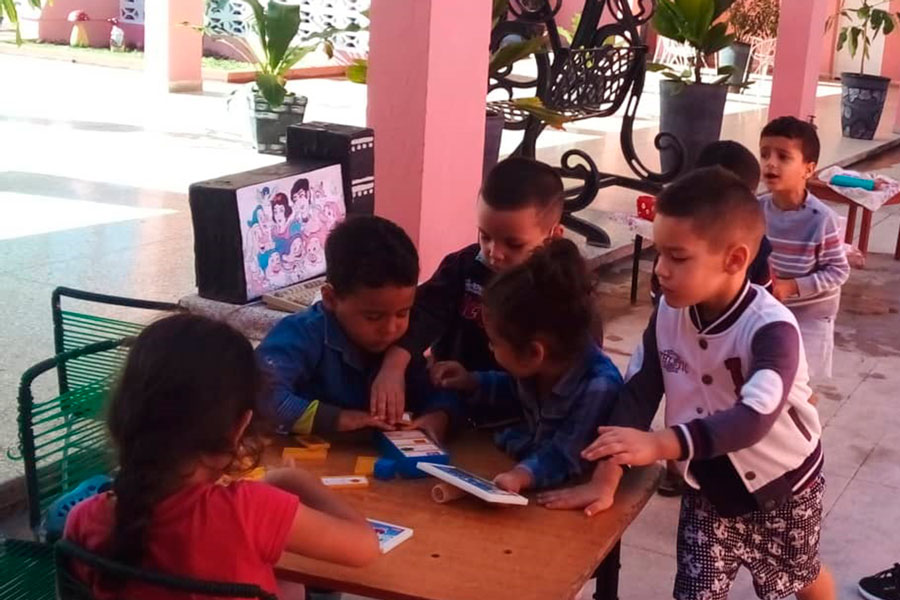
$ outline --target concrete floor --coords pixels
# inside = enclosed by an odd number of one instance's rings
[[[24,368],[52,353],[49,293],[57,285],[160,300],[175,300],[194,291],[191,225],[185,192],[191,182],[272,163],[278,159],[257,155],[244,140],[240,111],[228,109],[226,100],[236,87],[215,83],[198,95],[153,95],[142,88],[141,73],[0,55],[0,70],[8,83],[0,94],[0,201],[4,217],[0,226],[0,292],[4,308],[0,326],[0,450],[15,446],[15,388]],[[844,308],[837,324],[836,376],[831,387],[824,390],[820,408],[826,427],[826,470],[829,486],[822,554],[841,582],[840,598],[852,597],[855,580],[900,559],[900,539],[891,535],[900,519],[900,508],[893,495],[900,490],[900,412],[895,409],[900,373],[900,317],[896,316],[900,289],[900,265],[875,255],[866,271],[855,271],[844,293]],[[669,597],[674,568],[674,533],[678,502],[656,497],[625,536],[622,600],[646,600]],[[618,146],[617,119],[574,124],[567,132],[551,132],[541,140],[540,157],[556,163],[562,151],[574,145],[589,151],[603,170],[628,174]],[[626,271],[604,278],[608,350],[623,367],[647,320],[648,305],[628,306]],[[309,119],[358,124],[364,122],[365,88],[336,80],[290,82],[293,89],[311,96]],[[831,86],[820,86],[819,122],[824,143],[823,162],[836,162],[884,142],[889,136],[886,128],[874,144],[842,139],[836,132],[838,97]],[[760,97],[731,98],[722,137],[737,139],[752,147],[766,118]],[[657,164],[652,151],[656,99],[648,82],[635,136],[639,154],[654,168]],[[896,207],[876,215],[870,252],[892,252],[900,217]],[[634,192],[606,191],[588,212],[601,223],[609,210],[633,211]],[[18,476],[21,464],[0,457],[0,482]],[[611,227],[615,247],[631,244],[629,231]],[[732,598],[752,598],[747,578],[741,579]],[[512,150],[517,140],[504,138],[504,151]],[[887,114],[893,116],[897,103],[892,95]],[[138,318],[118,310],[113,315]]]

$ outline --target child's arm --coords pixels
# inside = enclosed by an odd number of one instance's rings
[[[595,378],[584,396],[574,401],[571,409],[552,436],[535,444],[533,450],[511,470],[498,476],[495,480],[500,487],[516,492],[530,487],[543,488],[554,486],[581,474],[582,470],[581,452],[594,435],[598,424],[607,422],[621,386],[617,371],[614,375]]]
[[[463,253],[455,253],[446,257],[430,279],[418,287],[408,330],[400,342],[386,352],[380,369],[371,387],[370,404],[372,414],[380,417],[390,423],[398,422],[403,415],[405,403],[405,371],[414,356],[421,356],[444,332],[458,310],[463,288],[464,270]]]
[[[752,446],[758,442],[768,433],[783,409],[793,384],[799,361],[800,337],[795,325],[785,322],[775,322],[764,326],[755,333],[752,342],[752,360],[746,381],[740,387],[738,402],[732,408],[657,432],[646,432],[620,427],[603,427],[597,440],[585,450],[584,457],[590,460],[610,457],[613,462],[637,465],[650,464],[660,459],[708,459]]]
[[[624,472],[623,467],[608,460],[599,460],[590,480],[584,483],[571,487],[552,490],[541,492],[537,497],[538,503],[549,509],[558,510],[564,510],[583,509],[587,516],[593,516],[611,507],[614,501],[615,494]]]
[[[816,261],[817,265],[816,270],[810,274],[793,280],[796,287],[795,293],[788,296],[796,296],[800,298],[815,296],[824,292],[840,288],[849,278],[850,270],[836,218],[832,215],[826,215],[824,226],[824,235]],[[779,280],[789,282],[792,280]]]
[[[380,553],[376,534],[365,518],[336,494],[329,490],[315,477],[301,469],[279,469],[267,473],[266,482],[298,496],[302,504],[297,510],[286,541],[285,550],[313,558],[352,566],[363,566],[374,561]]]
[[[282,430],[290,430],[301,423],[308,434],[311,430],[334,429],[340,409],[322,403],[295,391],[295,384],[301,385],[312,378],[313,370],[320,359],[323,335],[305,320],[287,316],[273,328],[257,348],[257,354],[268,375],[271,386],[269,393],[261,400],[260,412],[266,417],[273,420]]]
[[[620,391],[608,423],[612,425],[648,429],[659,407],[664,391],[662,371],[656,337],[657,312],[655,310],[642,336],[642,340],[633,353],[625,373],[625,383]]]
[[[303,434],[340,430],[351,430],[366,427],[386,428],[384,423],[373,418],[365,412],[344,410],[337,406],[326,403],[294,390],[312,380],[316,366],[320,360],[324,334],[305,320],[287,316],[273,328],[257,349],[257,354],[268,375],[271,386],[268,394],[260,400],[260,412],[277,424],[280,430]]]

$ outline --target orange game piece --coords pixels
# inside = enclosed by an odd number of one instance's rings
[[[377,457],[367,456],[358,456],[356,462],[354,469],[354,473],[357,475],[364,475],[366,476],[374,474],[374,467]]]

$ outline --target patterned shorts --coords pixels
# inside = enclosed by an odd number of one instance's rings
[[[693,489],[683,496],[678,530],[677,553],[678,565],[673,597],[678,600],[726,600],[739,567],[744,565],[751,571],[757,596],[765,600],[775,600],[790,596],[812,583],[820,572],[819,546],[824,478],[820,476],[781,507],[771,512],[755,511],[739,517],[728,518],[719,516],[712,504]]]

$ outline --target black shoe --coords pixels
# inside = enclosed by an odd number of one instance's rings
[[[895,563],[893,567],[871,576],[865,577],[858,582],[858,590],[861,596],[867,600],[900,600],[900,563]]]
[[[673,472],[667,470],[657,490],[658,494],[665,497],[677,497],[682,495],[688,489],[688,485],[679,473]]]

